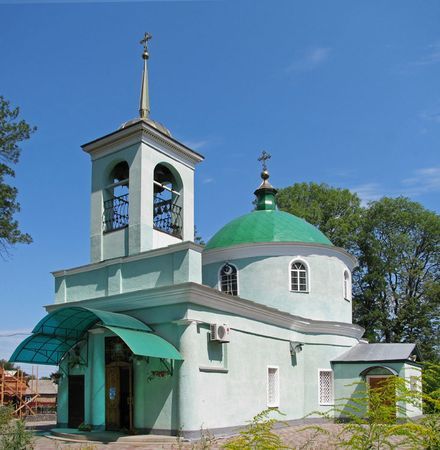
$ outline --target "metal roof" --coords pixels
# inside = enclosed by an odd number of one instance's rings
[[[382,361],[397,361],[408,360],[416,348],[416,344],[412,343],[372,343],[374,344],[359,343],[343,354],[332,361],[333,362],[359,362]]]
[[[323,244],[332,246],[330,240],[317,228],[304,220],[286,212],[274,210],[257,210],[242,216],[228,223],[213,236],[206,245],[205,250],[228,247],[246,243],[273,242],[294,242]]]

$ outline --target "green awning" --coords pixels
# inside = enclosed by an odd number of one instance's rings
[[[172,345],[162,338],[150,332],[145,332],[109,326],[105,327],[120,337],[127,345],[135,355],[179,360],[183,359],[179,352]]]
[[[58,365],[68,351],[84,338],[88,330],[96,325],[106,328],[118,335],[130,348],[135,355],[172,359],[183,359],[178,351],[169,343],[159,336],[155,335],[150,327],[137,319],[128,315],[81,307],[65,307],[56,310],[43,318],[32,331],[32,335],[25,339],[16,349],[10,359],[11,362],[21,362],[37,364]]]

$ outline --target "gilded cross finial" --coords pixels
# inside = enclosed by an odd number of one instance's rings
[[[143,59],[148,59],[149,55],[148,50],[148,42],[151,38],[152,40],[152,35],[150,33],[146,32],[145,33],[143,38],[140,42],[141,46],[142,44],[144,48],[143,54],[142,55]]]
[[[264,150],[263,149],[261,156],[257,159],[262,163],[262,167],[264,172],[267,171],[267,166],[266,161],[270,159],[271,157],[271,155]]]

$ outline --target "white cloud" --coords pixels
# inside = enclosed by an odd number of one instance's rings
[[[202,180],[202,184],[207,184],[211,183],[215,181],[215,179],[211,177],[207,177]]]
[[[434,43],[427,46],[425,53],[419,60],[412,63],[412,65],[417,66],[426,66],[435,64],[440,63],[440,41],[438,41]]]
[[[398,196],[413,197],[434,192],[440,192],[440,167],[428,167],[414,170],[411,176],[403,179],[398,182],[398,185],[391,189],[386,187],[379,183],[373,182],[363,184],[350,188],[350,190],[356,192],[365,206],[368,202],[377,200],[385,196],[389,196],[393,197]]]
[[[440,124],[440,112],[432,112],[428,111],[424,110],[426,111],[422,111],[419,116],[422,120],[428,121]]]
[[[349,189],[357,193],[361,199],[363,205],[366,205],[368,202],[377,200],[384,196],[383,189],[382,191],[381,187],[379,183],[370,182],[372,183],[367,183],[356,186]]]
[[[331,52],[331,48],[327,47],[316,47],[308,49],[303,56],[294,61],[286,68],[286,72],[307,71],[312,70],[318,67],[327,61],[330,57]]]
[[[210,141],[206,140],[195,140],[193,141],[189,140],[187,141],[183,141],[184,144],[191,149],[196,150],[200,150],[207,147],[209,145]]]
[[[413,196],[421,195],[421,194],[440,191],[440,167],[429,167],[415,170],[413,176],[409,178],[402,180],[402,184],[405,186],[402,191],[402,195]]]

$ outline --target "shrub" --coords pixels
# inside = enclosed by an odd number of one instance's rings
[[[33,448],[32,441],[32,433],[26,430],[24,421],[15,419],[13,419],[13,410],[9,407],[0,407],[0,448],[3,450],[28,450]]]
[[[271,430],[276,423],[282,423],[275,419],[268,416],[273,412],[281,414],[278,409],[266,409],[254,417],[247,428],[239,433],[241,434],[234,438],[224,445],[224,448],[230,450],[275,450],[288,449],[289,447],[285,446],[280,437]]]

